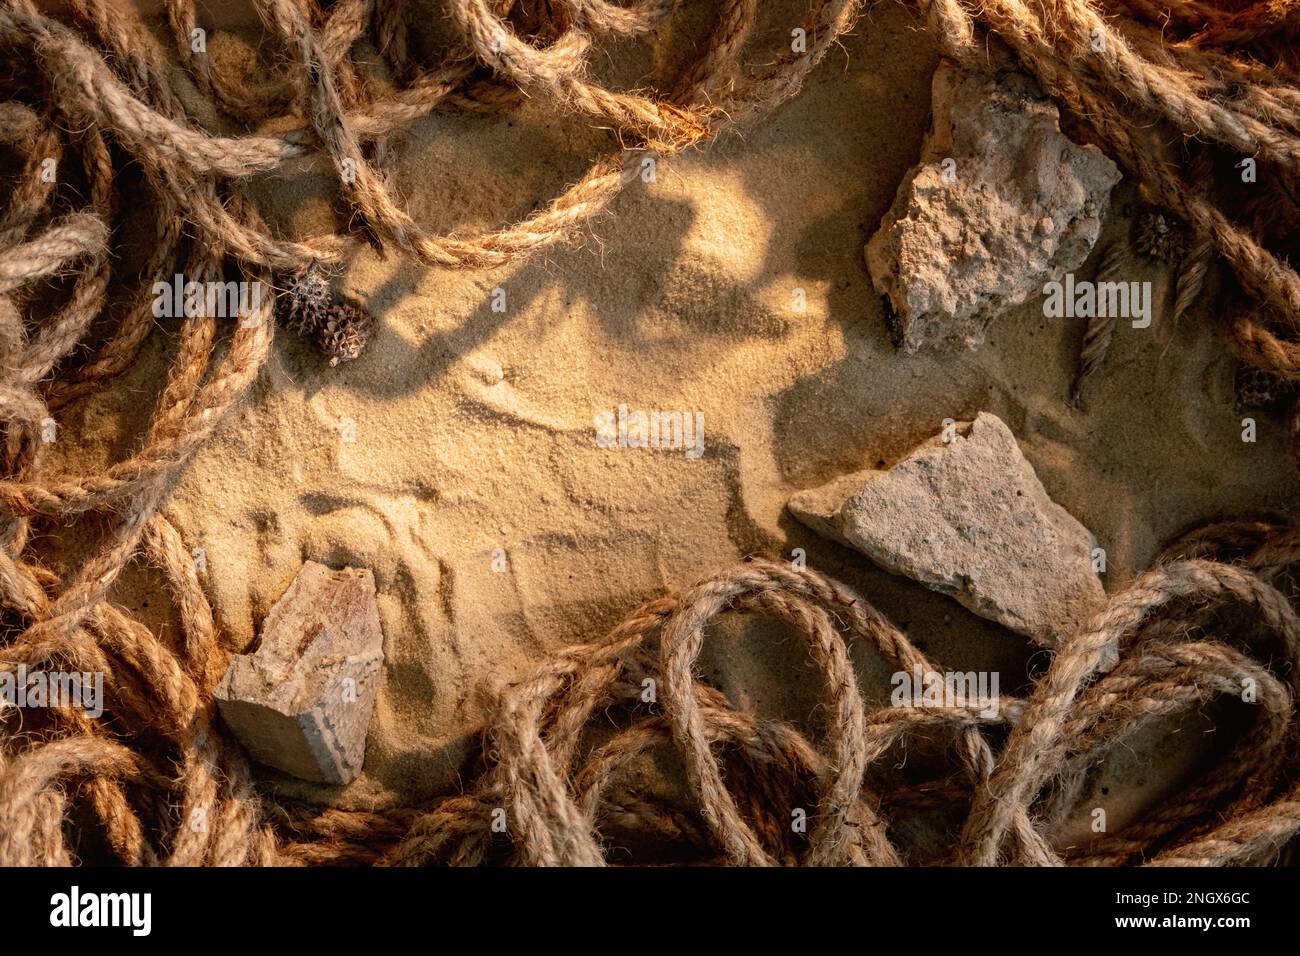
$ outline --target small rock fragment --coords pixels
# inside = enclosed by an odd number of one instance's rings
[[[214,693],[221,715],[255,760],[306,780],[334,784],[348,784],[360,774],[365,752],[366,733],[376,700],[383,647],[373,576],[368,569],[346,568],[337,572],[309,560],[265,619],[256,652],[235,657]]]
[[[864,251],[875,289],[889,300],[894,343],[908,354],[926,348],[978,347],[992,318],[1083,263],[1096,241],[1108,209],[1110,192],[1121,176],[1114,163],[1094,146],[1077,146],[1060,132],[1058,110],[1029,77],[1011,69],[989,74],[965,72],[945,61],[936,70],[932,86],[932,127],[922,146],[921,162],[902,179],[893,204]]]
[[[936,436],[887,471],[865,470],[838,478],[823,486],[794,495],[788,509],[809,527],[861,551],[889,571],[905,575],[954,598],[974,612],[1051,648],[1080,628],[1105,602],[1105,593],[1092,567],[1093,538],[1086,528],[1051,500],[1005,424],[990,413],[981,413],[947,444]]]

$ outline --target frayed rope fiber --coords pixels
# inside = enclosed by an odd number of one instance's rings
[[[130,367],[154,326],[152,286],[181,272],[199,282],[227,277],[283,286],[369,246],[447,268],[501,266],[578,236],[646,167],[766,114],[788,100],[861,12],[852,0],[817,0],[803,24],[805,44],[742,57],[756,25],[757,0],[725,0],[694,62],[664,91],[613,90],[590,78],[599,40],[642,42],[672,28],[675,0],[447,0],[417,7],[390,0],[256,0],[278,66],[253,82],[225,76],[192,43],[200,19],[194,0],[166,0],[172,55],[127,6],[71,0],[65,22],[42,14],[30,0],[0,2],[0,145],[21,159],[0,223],[0,395],[5,471],[0,484],[0,670],[64,669],[105,674],[105,714],[60,707],[0,714],[0,864],[482,863],[600,864],[610,857],[602,832],[641,831],[692,860],[744,863],[911,863],[898,823],[927,807],[954,808],[964,823],[954,860],[971,863],[1265,863],[1300,827],[1296,789],[1295,616],[1283,592],[1294,532],[1246,525],[1203,538],[1198,554],[1157,566],[1061,649],[1026,701],[1006,701],[995,720],[971,712],[898,708],[866,714],[845,643],[861,639],[902,669],[928,666],[922,654],[864,601],[819,575],[756,562],[640,609],[605,641],[564,651],[522,683],[490,693],[481,775],[464,794],[397,811],[319,814],[259,802],[244,757],[216,720],[211,693],[226,664],[212,613],[182,535],[157,512],[177,474],[258,377],[276,330],[272,296],[237,324],[202,315],[179,320],[171,364],[135,453],[92,474],[50,472],[46,434],[63,410]],[[919,0],[918,6],[944,55],[978,68],[987,44],[999,41],[1160,206],[1190,228],[1202,267],[1222,258],[1245,294],[1225,321],[1229,343],[1249,363],[1287,379],[1300,379],[1300,281],[1288,258],[1296,236],[1300,116],[1294,7],[1271,2],[1231,9],[1195,2],[1166,11],[1141,0]],[[409,217],[388,186],[389,136],[435,110],[498,113],[528,97],[608,131],[610,147],[573,186],[521,222],[479,235],[433,235]],[[1088,766],[1145,721],[1236,692],[1247,677],[1260,688],[1254,724],[1216,769],[1123,832],[1076,850],[1058,845],[1058,825]],[[787,725],[742,712],[692,674],[708,621],[730,609],[773,616],[804,634],[828,685],[825,749]],[[348,220],[340,234],[286,239],[270,229],[245,191],[248,179],[309,155],[330,169]],[[916,733],[949,737],[959,771],[922,789],[872,789],[871,768],[894,743]],[[148,562],[165,583],[180,621],[179,637],[160,637],[105,597],[134,560]],[[1212,173],[1255,159],[1260,176],[1247,203],[1187,180],[1167,142],[1195,138]],[[1244,607],[1277,647],[1257,656],[1187,630],[1207,609],[1226,602]],[[625,785],[627,764],[666,742],[679,754],[691,807]],[[150,212],[140,276],[114,277],[126,205]],[[313,326],[339,359],[351,357],[369,333],[359,317],[332,312]],[[426,63],[408,23],[432,8],[452,26],[455,43]],[[54,533],[84,536],[85,558],[57,572],[40,561],[32,542]],[[394,82],[379,83],[353,50],[374,48]],[[1120,664],[1099,675],[1099,655],[1118,639]],[[658,681],[657,705],[638,704],[643,679]],[[790,830],[792,807],[808,810],[807,834]],[[118,184],[127,171],[140,186],[126,197]],[[597,723],[610,733],[594,743],[583,732]]]

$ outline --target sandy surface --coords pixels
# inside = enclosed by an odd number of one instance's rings
[[[935,49],[910,12],[886,2],[823,65],[803,93],[763,125],[661,166],[657,182],[630,187],[583,245],[495,271],[450,272],[361,252],[342,275],[339,288],[367,304],[383,323],[362,359],[335,369],[286,333],[253,393],[186,469],[164,511],[207,557],[206,583],[230,649],[243,649],[305,559],[374,570],[388,658],[361,779],[341,792],[267,777],[284,790],[352,806],[407,801],[455,787],[478,718],[471,691],[485,676],[515,677],[559,644],[596,637],[643,599],[689,584],[747,554],[806,548],[810,564],[858,587],[944,666],[1001,670],[1004,693],[1024,684],[1043,652],[922,587],[873,569],[864,557],[818,537],[784,512],[787,497],[841,473],[898,459],[942,422],[990,410],[1008,423],[1050,494],[1095,534],[1108,552],[1107,590],[1124,586],[1172,533],[1204,519],[1284,506],[1296,488],[1280,422],[1261,417],[1258,443],[1243,444],[1232,398],[1233,363],[1217,342],[1207,314],[1170,328],[1168,271],[1144,264],[1132,278],[1153,280],[1159,307],[1151,329],[1119,328],[1109,361],[1090,383],[1082,411],[1066,405],[1081,320],[1044,319],[1037,299],[998,320],[978,353],[903,358],[893,351],[861,250],[917,153],[926,127]],[[477,230],[522,216],[577,177],[608,144],[607,135],[529,107],[504,117],[429,117],[397,139],[398,182],[412,215],[431,228]],[[820,681],[775,627],[723,626],[706,651],[708,673],[744,705],[804,722],[816,710]],[[597,447],[593,417],[616,407],[704,412],[705,454],[695,460],[678,451]],[[74,455],[100,462],[134,421],[171,345],[159,334],[120,388],[77,410],[98,437]],[[320,231],[332,222],[325,182],[309,162],[258,182],[258,193],[285,230]],[[688,33],[647,51],[613,52],[619,77],[671,70],[695,40]],[[1100,245],[1126,235],[1136,193],[1121,183]],[[882,663],[857,651],[867,694],[882,702],[890,689]],[[1190,753],[1177,735],[1152,745],[1178,763]],[[769,12],[759,39],[775,43],[784,22]],[[506,290],[506,312],[492,312],[492,289]],[[493,549],[505,549],[509,570],[493,571]],[[118,599],[141,607],[128,579]],[[806,311],[794,309],[794,289],[806,290]],[[1141,761],[1120,771],[1144,779]]]

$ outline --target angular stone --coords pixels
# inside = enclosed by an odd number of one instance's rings
[[[991,319],[1083,263],[1096,241],[1108,209],[1111,190],[1121,177],[1116,165],[1095,146],[1077,146],[1060,132],[1058,110],[1029,77],[1013,70],[985,73],[968,73],[943,61],[932,82],[932,121],[918,164],[902,179],[893,204],[864,250],[875,289],[888,298],[894,342],[904,351],[979,346]]]
[[[255,760],[306,780],[334,784],[349,784],[360,772],[364,758],[367,729],[376,699],[383,656],[383,643],[372,572],[348,567],[338,572],[309,560],[264,620],[259,647],[253,654],[236,656],[214,692],[221,715]]]
[[[980,413],[973,423],[958,426],[952,442],[945,444],[940,435],[922,445],[887,471],[863,470],[791,497],[788,509],[807,526],[861,551],[887,570],[912,578],[955,599],[972,611],[1051,648],[1075,631],[1105,604],[1105,593],[1092,567],[1093,535],[1049,497],[1006,425],[993,414]]]

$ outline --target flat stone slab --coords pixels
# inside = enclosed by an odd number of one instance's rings
[[[383,644],[373,576],[368,569],[347,568],[336,571],[309,560],[265,618],[257,651],[234,658],[214,693],[222,718],[256,760],[307,781],[346,785],[357,777],[363,765],[367,728],[374,709],[383,657]]]
[[[1105,604],[1106,596],[1092,563],[1093,535],[1049,497],[1007,426],[995,415],[980,412],[974,422],[958,426],[950,444],[932,438],[888,470],[866,470],[843,476],[825,485],[794,495],[788,509],[807,526],[862,552],[889,571],[909,577],[955,599],[976,614],[1002,624],[1050,648],[1082,626]]]
[[[893,204],[864,250],[875,289],[889,300],[894,341],[906,353],[925,349],[977,348],[991,319],[1042,290],[1044,284],[1083,264],[1096,241],[1108,209],[1111,190],[1121,177],[1119,170],[1097,147],[1073,144],[1060,130],[1058,109],[1027,75],[1014,70],[968,73],[944,61],[936,70],[932,85],[932,126],[923,143],[920,161],[902,180]]]

